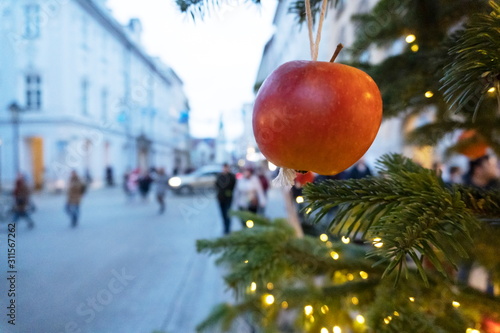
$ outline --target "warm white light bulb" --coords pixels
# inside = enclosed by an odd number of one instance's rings
[[[269,294],[265,296],[265,303],[269,305],[272,305],[274,303],[275,299],[273,295]]]
[[[406,36],[405,41],[410,44],[411,43],[412,43],[416,40],[416,36],[414,34],[410,34]]]

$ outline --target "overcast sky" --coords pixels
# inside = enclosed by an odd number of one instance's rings
[[[227,4],[204,19],[193,22],[190,16],[180,13],[173,0],[108,0],[108,6],[119,21],[125,23],[132,17],[140,18],[143,25],[143,34],[142,41],[149,54],[160,57],[175,70],[184,82],[185,88],[191,108],[191,131],[194,137],[214,137],[217,133],[219,117],[222,111],[226,125],[226,134],[231,138],[236,137],[242,129],[240,112],[242,104],[254,100],[253,87],[264,46],[273,33],[272,21],[277,0],[262,0],[262,6],[258,6],[238,0],[228,0]]]

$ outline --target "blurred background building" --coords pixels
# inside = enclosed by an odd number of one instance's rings
[[[137,167],[145,169],[155,166],[165,166],[168,172],[185,169],[190,165],[189,140],[189,104],[183,89],[183,82],[170,67],[145,53],[141,45],[141,21],[132,18],[127,26],[121,26],[112,16],[104,0],[2,0],[0,5],[0,178],[3,186],[10,186],[18,173],[24,173],[37,189],[62,187],[72,168],[92,180],[96,187],[104,182],[106,169],[114,175],[115,181],[119,181],[126,170]]]

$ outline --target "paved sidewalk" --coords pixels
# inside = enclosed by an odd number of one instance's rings
[[[6,223],[0,224],[0,310],[0,332],[25,333],[64,333],[68,332],[95,333],[151,333],[156,330],[172,333],[194,333],[196,325],[208,315],[214,305],[233,298],[225,290],[221,271],[207,255],[196,253],[195,240],[203,238],[215,238],[222,234],[222,224],[214,196],[168,196],[166,215],[158,216],[156,202],[127,202],[120,188],[89,191],[83,201],[80,225],[75,229],[70,228],[70,222],[63,209],[65,196],[50,194],[34,195],[38,211],[33,215],[36,225],[32,231],[21,221],[15,229],[15,297],[8,297],[8,289],[13,286],[8,283],[7,241],[9,237]],[[286,215],[280,190],[272,189],[270,194],[267,216],[275,217]],[[7,307],[11,299],[15,300],[16,326],[8,324]],[[238,221],[233,221],[233,228],[240,229]]]

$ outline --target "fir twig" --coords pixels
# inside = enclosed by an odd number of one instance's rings
[[[455,46],[450,49],[449,54],[452,58],[445,68],[445,73],[441,83],[445,98],[451,107],[463,112],[468,112],[470,116],[474,117],[481,102],[490,88],[496,87],[500,79],[500,53],[498,49],[500,42],[500,4],[495,0],[489,1],[492,11],[488,14],[476,14],[470,20],[466,28],[458,38]],[[470,103],[477,104],[473,112],[467,108]]]
[[[354,238],[358,237],[368,242],[377,237],[382,239],[383,247],[373,250],[370,255],[376,255],[382,258],[378,263],[386,263],[385,273],[390,274],[396,269],[404,268],[408,256],[412,259],[423,279],[426,280],[426,273],[421,264],[421,254],[425,255],[443,275],[447,275],[443,265],[443,260],[439,259],[438,252],[443,253],[446,261],[456,263],[455,252],[465,258],[467,254],[462,245],[456,242],[456,237],[460,234],[466,244],[472,243],[471,233],[479,224],[461,198],[461,194],[449,190],[433,171],[419,166],[410,160],[399,155],[385,155],[378,163],[382,177],[373,177],[359,180],[331,181],[306,186],[304,193],[306,198],[310,203],[308,207],[317,212],[316,221],[324,217],[331,208],[338,206],[338,210],[330,225],[330,229],[333,233]]]

